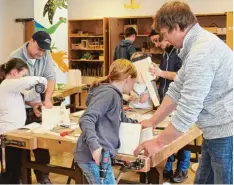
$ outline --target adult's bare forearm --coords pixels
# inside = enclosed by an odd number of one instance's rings
[[[177,72],[165,71],[161,71],[160,77],[161,76],[163,78],[170,80],[174,80],[175,79],[177,74],[175,73]]]
[[[155,126],[165,119],[176,107],[176,103],[168,96],[166,95],[164,98],[162,103],[152,117],[151,120],[152,121],[154,126]]]
[[[47,88],[45,96],[45,100],[48,101],[50,101],[55,88],[55,82],[51,80],[48,80]]]
[[[175,140],[179,137],[185,133],[179,131],[170,123],[166,129],[155,139],[156,141],[156,143],[158,143],[163,146],[167,145]]]

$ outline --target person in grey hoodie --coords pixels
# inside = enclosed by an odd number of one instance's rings
[[[100,184],[99,167],[101,153],[102,149],[110,152],[110,158],[115,156],[121,144],[119,138],[119,130],[121,122],[133,123],[137,123],[137,121],[126,117],[123,111],[122,102],[123,102],[122,93],[129,93],[133,88],[137,75],[136,67],[129,61],[125,59],[119,59],[111,63],[109,75],[101,80],[94,83],[89,91],[87,101],[87,108],[80,120],[79,123],[82,133],[77,142],[74,154],[74,159],[85,175],[89,184]],[[107,175],[103,183],[106,184],[117,184],[114,177],[110,160],[109,161]],[[108,83],[102,83],[104,82],[110,82]]]
[[[170,1],[162,6],[155,15],[155,28],[163,34],[164,39],[168,41],[177,48],[181,48],[179,55],[182,61],[182,66],[175,79],[170,85],[163,102],[151,118],[141,123],[143,127],[154,126],[159,123],[175,109],[175,112],[170,124],[157,138],[143,143],[135,150],[135,155],[138,155],[140,151],[144,150],[145,154],[152,156],[166,145],[181,136],[195,123],[203,132],[203,138],[201,158],[194,182],[196,184],[233,184],[233,52],[220,38],[202,28],[197,22],[196,17],[186,3],[177,1]]]
[[[115,48],[114,57],[113,59],[114,61],[118,59],[122,58],[130,60],[131,57],[134,52],[136,52],[136,50],[133,44],[134,40],[135,41],[137,33],[135,29],[132,27],[130,27],[126,29],[124,34],[125,38],[125,40],[122,40],[119,45]]]

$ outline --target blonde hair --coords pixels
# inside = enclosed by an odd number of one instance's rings
[[[139,51],[138,52],[134,52],[131,57],[130,60],[131,60],[138,57],[145,55],[143,52]]]
[[[129,60],[125,59],[117,59],[112,63],[110,67],[108,76],[106,76],[100,79],[93,82],[92,86],[97,86],[101,83],[117,81],[121,81],[126,79],[130,76],[132,78],[136,78],[137,76],[137,71],[135,67]]]

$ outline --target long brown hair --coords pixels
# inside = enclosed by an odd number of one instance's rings
[[[188,4],[178,1],[171,1],[173,2],[168,2],[163,5],[157,12],[154,18],[153,29],[160,31],[160,28],[165,27],[167,27],[169,32],[171,32],[176,26],[178,23],[179,28],[183,31],[189,26],[194,24],[197,23],[197,19],[196,17],[191,10]]]
[[[115,81],[121,81],[128,78],[129,76],[132,78],[136,78],[137,76],[137,71],[135,67],[129,60],[125,59],[117,59],[112,63],[110,67],[108,76],[106,76],[97,80],[93,82],[92,86],[97,86],[101,83],[107,83]]]
[[[24,69],[28,69],[28,67],[26,63],[22,60],[18,58],[14,58],[10,59],[7,63],[0,65],[0,83],[6,78],[4,77],[12,71],[10,70],[16,69],[20,72],[21,71]]]

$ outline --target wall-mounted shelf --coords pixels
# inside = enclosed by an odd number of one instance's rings
[[[105,62],[102,60],[97,60],[99,59],[95,60],[96,59],[92,60],[80,59],[70,59],[70,61],[75,62]]]
[[[73,19],[68,21],[69,25],[68,33],[69,47],[69,65],[70,69],[77,69],[81,70],[82,76],[88,76],[97,77],[97,76],[101,77],[108,74],[109,65],[108,58],[108,39],[109,41],[108,32],[108,21],[107,17],[102,19],[76,19],[78,20]]]
[[[99,48],[101,49],[92,49],[86,48],[82,48],[80,49],[69,49],[71,50],[75,50],[80,51],[78,50],[91,51],[103,51],[104,49]]]
[[[73,34],[69,36],[72,38],[100,38],[104,36],[102,35],[86,35],[88,36],[84,35],[73,35]]]

